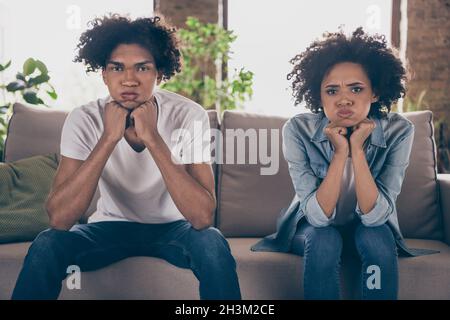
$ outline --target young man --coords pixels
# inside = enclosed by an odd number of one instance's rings
[[[176,94],[157,89],[156,85],[180,71],[180,55],[174,30],[163,23],[159,17],[132,20],[115,14],[92,21],[92,28],[81,35],[76,62],[85,62],[88,71],[102,70],[102,76],[111,96],[74,109],[67,118],[63,128],[61,142],[61,160],[46,205],[52,227],[38,235],[29,250],[12,296],[13,299],[57,299],[68,265],[78,265],[82,271],[94,270],[131,256],[153,256],[161,258],[177,266],[191,269],[200,282],[200,299],[241,299],[235,263],[226,240],[218,230],[211,227],[215,205],[214,178],[210,163],[209,145],[203,143],[203,132],[193,129],[200,123],[203,130],[209,129],[208,115],[201,106]],[[98,185],[100,193],[97,209],[86,224],[76,224],[88,208]]]

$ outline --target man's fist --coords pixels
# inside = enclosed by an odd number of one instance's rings
[[[115,101],[110,101],[112,102],[107,103],[105,107],[104,115],[103,119],[104,125],[104,129],[103,136],[108,139],[117,143],[124,135],[126,124],[126,119],[129,111],[123,107]]]

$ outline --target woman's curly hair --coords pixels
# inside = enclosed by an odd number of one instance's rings
[[[376,117],[384,117],[390,112],[392,104],[405,95],[406,71],[396,53],[388,47],[384,36],[380,35],[368,36],[360,26],[353,33],[351,37],[347,37],[342,30],[335,33],[324,33],[324,39],[315,41],[303,52],[297,55],[290,61],[294,66],[293,70],[287,75],[287,79],[292,81],[292,94],[295,99],[295,106],[305,100],[306,107],[314,113],[322,112],[323,108],[321,103],[320,86],[324,77],[334,65],[343,62],[350,62],[360,64],[370,80],[373,92],[378,98],[377,102],[372,103],[369,114]]]
[[[88,23],[89,29],[82,34],[77,46],[79,54],[75,57],[74,62],[83,62],[87,67],[86,72],[93,72],[106,67],[106,63],[114,49],[121,44],[137,44],[148,50],[154,57],[157,69],[162,73],[162,79],[167,80],[176,73],[181,71],[181,56],[179,48],[179,41],[176,35],[176,29],[167,24],[158,16],[147,18],[140,18],[133,20],[127,17],[116,14],[110,14],[100,18],[96,18]]]

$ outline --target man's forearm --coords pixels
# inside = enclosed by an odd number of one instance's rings
[[[354,171],[355,183],[355,187],[357,200],[360,210],[365,214],[371,211],[375,206],[378,195],[378,189],[376,184],[373,178],[369,167],[363,150],[352,150],[352,159]]]
[[[151,154],[161,173],[167,188],[176,206],[183,215],[195,228],[200,229],[209,226],[212,222],[212,213],[215,208],[215,200],[213,195],[193,178],[186,170],[184,165],[175,164],[172,160],[171,151],[161,137],[158,135],[151,141],[143,141]]]
[[[86,211],[94,195],[102,172],[107,161],[115,147],[116,143],[108,140],[102,137],[98,142],[92,152],[79,168],[68,178],[61,184],[54,187],[48,198],[46,207],[49,215],[52,227],[60,229],[68,229],[76,223]]]
[[[317,199],[320,206],[324,212],[330,218],[336,206],[339,196],[340,190],[340,186],[347,157],[346,153],[335,153],[333,158],[328,169],[327,175],[322,182],[317,191]]]

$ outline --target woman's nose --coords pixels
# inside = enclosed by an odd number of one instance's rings
[[[353,104],[353,101],[344,96],[340,98],[337,102],[338,106],[348,106]]]

